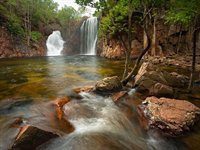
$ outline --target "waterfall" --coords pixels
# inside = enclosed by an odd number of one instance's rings
[[[81,54],[86,55],[96,55],[96,48],[97,36],[98,22],[97,17],[93,17],[89,18],[85,21],[83,23],[81,27],[81,51],[80,49]]]
[[[47,56],[56,56],[61,55],[61,51],[63,50],[63,46],[65,42],[62,37],[60,31],[52,31],[54,32],[50,35],[49,36],[46,42],[47,50]]]

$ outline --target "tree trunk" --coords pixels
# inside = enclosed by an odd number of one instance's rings
[[[156,17],[154,17],[153,30],[152,44],[151,53],[152,56],[156,56]]]
[[[180,26],[179,34],[180,32],[178,39],[176,50],[176,54],[178,54],[180,48],[180,44],[182,36],[182,23]]]
[[[27,45],[29,48],[30,44],[30,6],[28,3],[27,16]]]
[[[192,40],[193,44],[193,48],[192,63],[192,69],[190,78],[189,87],[188,86],[189,91],[191,91],[193,86],[194,78],[195,69],[196,61],[196,46],[197,36],[197,32],[198,32],[200,28],[196,28],[193,33],[193,39]]]
[[[132,36],[131,33],[132,35],[131,31],[132,23],[132,18],[133,10],[131,4],[131,0],[129,0],[129,4],[128,5],[129,9],[128,14],[128,46],[129,47],[125,48],[125,57],[126,55],[124,70],[123,76],[122,80],[123,79],[127,76],[128,72],[129,65],[130,63],[131,47]]]
[[[147,52],[150,48],[151,46],[151,40],[147,32],[146,27],[144,27],[144,31],[147,37],[147,44],[146,48],[143,49],[142,52],[137,59],[135,64],[132,70],[131,71],[121,82],[123,85],[124,87],[134,75],[134,74],[136,71],[139,65],[141,60],[143,57]]]

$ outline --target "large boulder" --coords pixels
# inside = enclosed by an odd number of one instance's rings
[[[135,86],[137,86],[137,91],[140,92],[148,91],[147,94],[148,95],[152,96],[165,97],[173,97],[174,93],[173,88],[167,85],[167,83],[163,77],[155,71],[149,71],[151,72],[147,72],[136,81],[138,82],[135,82]]]
[[[107,92],[105,93],[120,91],[122,89],[122,85],[119,78],[120,77],[114,76],[110,77],[107,77],[99,81],[98,80],[95,86],[95,88],[96,92]]]
[[[184,75],[179,74],[175,72],[169,73],[165,72],[163,75],[169,86],[170,86],[178,88],[183,88],[188,87],[189,81],[189,77],[188,77]]]
[[[173,136],[179,135],[185,131],[188,131],[192,125],[193,126],[199,119],[200,115],[200,109],[191,103],[187,101],[183,100],[180,100],[165,98],[147,97],[145,101],[140,105],[138,107],[138,112],[141,120],[143,124],[142,125],[147,129],[153,128],[154,129],[158,129],[160,130],[164,133]]]
[[[144,62],[141,66],[139,70],[138,71],[137,75],[135,77],[135,82],[136,84],[138,80],[146,73],[153,70],[153,68],[154,68],[152,64],[147,62]]]
[[[138,73],[135,78],[134,86],[138,88],[137,89],[139,92],[148,91],[148,94],[146,94],[150,96],[165,97],[173,97],[175,89],[185,89],[188,87],[189,79],[187,76],[179,74],[175,72],[160,71],[160,70],[155,68],[155,66],[150,63],[143,63],[138,72]]]
[[[159,83],[155,83],[150,89],[149,91],[149,95],[155,95],[161,97],[163,96],[172,97],[174,93],[173,88],[169,86]]]

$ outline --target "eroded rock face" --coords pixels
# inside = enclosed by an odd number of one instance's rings
[[[123,45],[122,42],[114,39],[108,40],[109,39],[105,40],[104,39],[102,47],[98,49],[102,49],[101,50],[100,56],[111,59],[124,59],[125,57],[125,50]],[[139,56],[140,52],[140,51],[142,48],[142,43],[137,40],[133,40],[131,43],[131,56],[129,57],[133,58],[137,58]]]
[[[120,81],[119,77],[115,76],[111,77],[107,77],[99,81],[98,80],[95,86],[96,93],[97,92],[113,92],[118,91],[122,89],[122,85]]]
[[[193,126],[199,119],[200,115],[200,109],[191,103],[187,101],[183,100],[180,100],[165,98],[147,97],[145,101],[140,105],[138,107],[138,111],[140,118],[141,121],[142,119],[143,126],[147,129],[148,129],[152,128],[161,130],[162,132],[172,136],[176,136],[181,134],[185,131],[188,131],[192,125]]]

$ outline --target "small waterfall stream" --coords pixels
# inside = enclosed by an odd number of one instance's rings
[[[62,37],[60,31],[52,31],[54,32],[50,35],[49,36],[46,42],[47,50],[48,50],[47,52],[47,56],[56,56],[61,55],[61,51],[63,50],[63,46],[65,42]]]
[[[97,38],[98,22],[97,17],[93,17],[89,18],[85,21],[83,23],[81,27],[81,51],[80,49],[81,54],[86,55],[96,55],[96,46]]]

